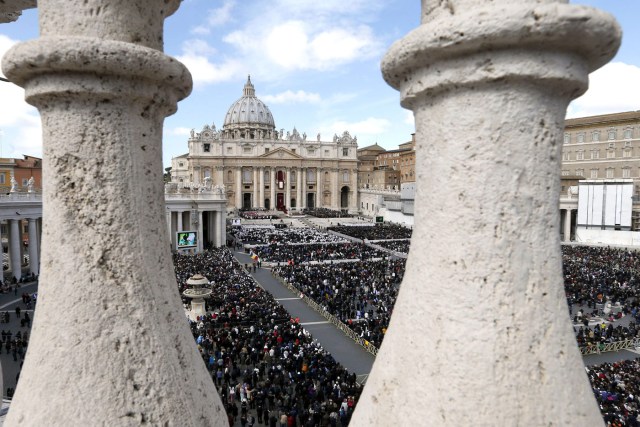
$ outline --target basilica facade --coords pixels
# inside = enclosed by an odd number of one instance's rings
[[[294,127],[292,131],[277,130],[273,116],[266,104],[256,97],[254,85],[248,77],[241,97],[231,105],[225,117],[222,129],[217,129],[215,125],[205,125],[199,133],[192,130],[188,142],[188,153],[172,159],[171,177],[173,182],[186,185],[209,182],[214,186],[223,186],[227,199],[227,209],[275,209],[287,212],[319,207],[352,212],[357,212],[357,139],[346,131],[341,135],[334,135],[331,141],[322,141],[320,133],[314,138],[309,138]]]

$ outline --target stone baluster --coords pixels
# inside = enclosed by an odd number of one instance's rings
[[[178,8],[179,0],[39,0],[40,38],[14,46],[3,58],[3,69],[8,78],[25,89],[27,101],[40,109],[43,126],[43,210],[44,222],[39,296],[29,350],[5,425],[56,426],[87,425],[229,425],[213,383],[193,342],[178,293],[167,240],[164,216],[161,144],[163,118],[176,110],[176,102],[188,95],[192,83],[186,67],[162,53],[164,19]]]
[[[588,73],[609,61],[619,45],[620,31],[612,17],[590,8],[548,0],[464,0],[422,1],[422,25],[392,46],[381,64],[386,81],[401,92],[401,104],[414,112],[416,127],[416,155],[417,187],[414,230],[407,268],[388,331],[352,420],[352,426],[422,425],[569,426],[602,425],[602,420],[583,367],[569,319],[562,281],[557,201],[559,197],[563,125],[567,104],[586,90]]]

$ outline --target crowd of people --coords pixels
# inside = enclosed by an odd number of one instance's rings
[[[263,246],[258,246],[252,249],[255,253],[262,261],[276,263],[282,263],[297,264],[318,261],[332,261],[348,259],[351,260],[356,259],[363,260],[381,258],[389,255],[385,252],[361,243],[346,243],[308,244],[297,245],[287,244],[271,244]]]
[[[273,426],[347,426],[361,391],[355,375],[348,372],[294,319],[286,311],[269,293],[260,288],[225,247],[190,256],[178,255],[174,257],[176,275],[181,291],[186,285],[186,279],[197,273],[204,275],[212,282],[213,294],[207,301],[208,314],[196,322],[191,322],[191,328],[199,350],[222,399],[231,425],[239,421],[242,426],[258,424]]]
[[[399,287],[404,275],[405,259],[386,260],[333,264],[297,265],[288,265],[273,268],[272,273],[311,298],[373,345],[379,347],[388,326]]]
[[[345,238],[331,234],[322,232],[312,228],[302,228],[304,227],[277,229],[272,226],[255,227],[247,226],[240,226],[230,232],[244,244],[259,245],[282,243],[331,243],[346,242]]]
[[[640,357],[633,360],[625,360],[613,363],[606,363],[587,367],[587,373],[606,425],[614,427],[640,427],[638,416],[640,409]]]
[[[404,240],[393,240],[379,241],[375,242],[375,245],[379,246],[391,251],[407,254],[409,252],[410,244],[410,240],[406,239]]]
[[[363,226],[355,225],[340,225],[328,227],[328,230],[334,231],[346,235],[362,240],[366,239],[371,241],[376,240],[405,239],[410,239],[412,234],[412,229],[406,227],[398,224],[378,224],[374,225]]]
[[[303,210],[303,214],[313,216],[319,218],[349,218],[353,216],[343,211],[334,210],[326,208],[320,207],[316,208],[308,208]]]

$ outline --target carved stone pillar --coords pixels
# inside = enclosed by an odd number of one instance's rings
[[[236,202],[235,204],[237,209],[239,209],[243,207],[242,198],[242,169],[243,168],[240,167],[236,168],[236,181],[235,190],[236,188],[235,195]]]
[[[43,131],[43,242],[38,309],[20,382],[5,424],[58,426],[81,425],[228,425],[217,393],[193,341],[179,297],[167,241],[164,213],[161,147],[163,117],[176,111],[176,102],[188,94],[192,83],[186,67],[162,53],[163,19],[178,9],[179,0],[39,0],[40,38],[14,46],[3,58],[3,70],[10,80],[25,88],[26,100],[40,109]]]
[[[265,197],[264,196],[264,189],[265,185],[264,180],[264,167],[260,167],[259,170],[259,201],[257,206],[261,208],[265,208],[264,201]]]
[[[573,426],[602,425],[602,419],[586,376],[568,316],[562,281],[558,213],[563,126],[567,104],[587,89],[587,74],[610,60],[619,44],[620,32],[611,16],[585,7],[550,1],[464,0],[422,1],[422,25],[393,46],[381,64],[386,81],[401,92],[402,105],[415,113],[417,184],[415,222],[407,268],[388,330],[352,420],[352,426],[423,424],[457,426],[472,425]]]
[[[35,274],[39,274],[38,241],[36,223],[38,218],[29,218],[28,221],[29,245],[28,249],[29,255],[29,272]]]
[[[286,168],[285,189],[285,204],[287,211],[289,211],[291,206],[291,181],[290,177],[291,173],[291,169],[288,167]]]
[[[270,209],[275,211],[277,207],[276,202],[276,170],[273,166],[270,169]]]
[[[11,272],[12,276],[19,280],[21,277],[21,246],[22,242],[20,240],[20,220],[16,219],[8,219],[9,227],[9,253],[11,268]]]
[[[259,207],[259,178],[258,174],[259,172],[257,167],[253,167],[253,199],[252,206],[250,206],[254,209],[258,207]]]
[[[302,176],[303,170],[299,168],[296,171],[296,210],[299,211],[302,209]]]
[[[572,209],[566,209],[565,212],[564,234],[564,240],[565,242],[569,242],[571,241],[572,219]]]
[[[316,170],[316,196],[315,207],[323,207],[323,189],[322,191],[323,185],[323,176],[322,171],[320,167],[319,166]]]
[[[340,195],[340,190],[339,179],[338,175],[339,171],[337,168],[332,168],[330,173],[331,183],[331,208],[337,211],[340,207],[339,199]]]
[[[301,180],[302,178],[301,191],[301,199],[299,204],[299,208],[300,210],[304,210],[307,206],[306,204],[307,200],[307,173],[308,169],[307,168],[303,168],[299,171],[302,175]]]

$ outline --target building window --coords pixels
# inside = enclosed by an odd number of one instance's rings
[[[310,183],[315,183],[316,181],[316,171],[313,169],[307,169],[306,174],[307,172],[307,182]]]
[[[625,158],[631,157],[632,153],[632,149],[630,148],[625,148],[623,152],[623,157],[627,157]]]
[[[591,137],[593,142],[597,142],[600,141],[600,132],[598,131],[594,131],[593,133],[592,131]]]
[[[313,156],[314,154],[315,156],[315,149],[311,148],[308,149],[308,154]]]
[[[630,128],[628,128],[624,130],[624,138],[627,139],[631,139],[632,137],[632,129]]]
[[[614,129],[610,129],[608,132],[608,140],[615,140],[616,138],[616,130]]]
[[[232,154],[233,152],[233,147],[227,147],[227,152],[228,154]]]
[[[343,171],[343,183],[348,183],[349,181],[349,172],[347,171]]]
[[[242,180],[243,184],[248,184],[252,183],[252,170],[250,169],[243,169],[242,172]]]
[[[264,150],[264,152],[265,154],[270,152],[270,148],[265,147]]]
[[[296,149],[291,149],[291,151],[295,154],[296,153]]]
[[[584,143],[585,135],[583,132],[577,134],[577,142],[580,143]]]
[[[203,146],[204,153],[205,152],[210,152],[210,145],[209,143],[205,143]]]
[[[292,183],[296,181],[296,173],[295,171],[291,171],[290,174],[290,182]]]
[[[570,152],[566,151],[568,152],[563,152],[563,160],[565,161],[569,161],[570,159]]]
[[[567,144],[570,142],[570,135],[569,133],[565,133],[564,136],[564,143]]]
[[[576,160],[584,160],[584,151],[581,150],[576,152]]]
[[[343,156],[345,156],[345,157],[349,155],[349,149],[347,148],[343,148],[342,151]]]
[[[329,150],[324,150],[324,155],[325,157],[329,157],[330,155]]]
[[[252,147],[244,147],[243,152],[246,154],[251,154],[252,152]]]
[[[269,183],[270,181],[270,172],[268,171],[264,171],[264,182]]]
[[[184,164],[181,162],[179,162],[178,166],[181,167],[183,167]]]
[[[570,175],[570,171],[568,170],[562,170],[562,176],[568,176]]]
[[[609,149],[611,150],[607,150],[607,157],[608,159],[615,158],[615,150],[613,149]]]
[[[612,168],[607,168],[606,171],[606,178],[613,178],[614,176],[614,169]]]
[[[593,159],[599,159],[599,150],[595,149],[590,151],[590,158]]]
[[[584,169],[576,169],[576,175],[579,176],[584,177]]]
[[[590,178],[593,179],[598,178],[598,169],[594,169],[596,168],[592,169],[591,168],[590,174]]]
[[[622,177],[625,178],[630,178],[631,176],[631,168],[627,167],[626,167],[622,169]]]
[[[233,182],[233,173],[230,169],[227,173],[227,182]]]

